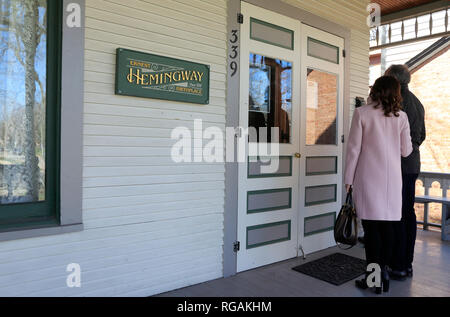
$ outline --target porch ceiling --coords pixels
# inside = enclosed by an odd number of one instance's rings
[[[379,26],[371,29],[371,35],[370,46],[371,51],[376,51],[380,49],[418,41],[448,36],[450,32],[448,28],[448,13],[444,12],[450,9],[450,0],[373,0],[381,6],[381,27]],[[406,31],[405,21],[412,22],[415,18],[415,30],[410,27]],[[429,15],[429,24],[424,20],[420,23],[420,17]],[[383,40],[383,35],[388,40]],[[383,26],[388,28],[383,30]]]
[[[436,0],[375,0],[375,2],[379,4],[381,7],[381,14],[384,15],[390,14],[396,12],[408,9],[415,7],[433,2],[436,2]]]

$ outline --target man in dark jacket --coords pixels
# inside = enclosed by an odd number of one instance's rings
[[[411,80],[411,76],[407,67],[403,65],[393,65],[386,71],[385,75],[392,76],[398,79],[401,85],[403,101],[403,110],[407,115],[409,120],[413,147],[413,153],[408,157],[402,159],[403,194],[402,220],[396,224],[396,236],[397,244],[394,249],[394,256],[391,275],[392,279],[404,280],[407,275],[411,277],[413,273],[412,266],[417,229],[417,221],[414,208],[415,198],[415,185],[421,169],[420,152],[419,148],[426,138],[425,117],[424,107],[415,95],[409,91],[408,85]]]

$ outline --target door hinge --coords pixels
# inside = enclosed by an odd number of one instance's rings
[[[244,18],[243,14],[239,13],[238,13],[237,17],[237,21],[239,24],[243,24],[244,22]]]
[[[346,58],[346,50],[344,50],[342,51],[343,57],[344,58]]]
[[[341,140],[342,143],[345,143],[345,135],[342,135]]]
[[[237,241],[233,244],[233,249],[235,253],[239,252],[240,250],[240,243],[241,242]]]

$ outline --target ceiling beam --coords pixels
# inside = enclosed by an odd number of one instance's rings
[[[422,14],[430,13],[431,12],[440,10],[449,7],[449,0],[438,0],[433,2],[403,10],[384,15],[381,16],[381,23],[383,24],[397,21],[402,20]]]
[[[450,36],[450,31],[446,32],[444,32],[422,37],[416,38],[400,41],[394,42],[372,47],[370,49],[371,52],[374,51],[387,48],[394,47],[406,44],[409,44],[421,41],[429,40],[437,38],[441,38],[446,36]]]

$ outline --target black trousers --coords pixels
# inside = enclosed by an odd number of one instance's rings
[[[382,269],[385,265],[389,265],[392,261],[393,250],[394,234],[394,222],[390,221],[382,221],[362,220],[365,236],[364,235],[365,244],[365,248],[367,264],[378,263]]]
[[[394,255],[391,267],[396,270],[405,270],[408,268],[412,267],[414,256],[414,251],[417,232],[417,220],[414,208],[415,198],[415,185],[419,175],[417,174],[403,174],[403,188],[402,197],[403,201],[402,210],[402,218],[400,222],[396,222],[394,226],[395,241],[394,248]]]

